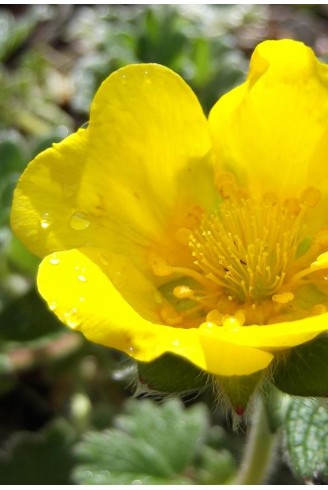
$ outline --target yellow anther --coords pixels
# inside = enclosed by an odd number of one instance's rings
[[[323,229],[316,234],[314,239],[315,243],[319,245],[320,246],[327,246],[328,244],[328,229]]]
[[[283,292],[285,293],[277,294],[272,296],[272,301],[273,301],[279,304],[286,304],[294,300],[294,294],[290,292]]]
[[[192,289],[187,286],[183,285],[181,285],[176,287],[175,287],[173,291],[174,296],[180,299],[190,298],[193,296],[194,292]]]
[[[172,274],[172,267],[168,265],[167,261],[163,258],[155,255],[150,258],[150,266],[154,274],[161,277],[164,276],[168,276]]]
[[[188,245],[189,243],[192,232],[190,229],[181,227],[183,228],[179,228],[176,233],[176,238],[178,242],[184,245]]]
[[[310,267],[313,271],[320,270],[328,268],[328,252],[325,252],[317,257],[317,259],[312,263],[311,263]]]
[[[241,325],[237,319],[236,317],[232,316],[224,315],[223,320],[223,328],[229,331],[236,332],[240,329]]]
[[[269,192],[263,195],[263,199],[264,201],[272,204],[273,205],[274,205],[278,204],[279,200],[279,199],[276,193],[272,192]]]
[[[234,318],[238,321],[241,326],[245,324],[246,319],[246,315],[244,310],[239,310],[235,313],[234,314]]]
[[[222,314],[216,309],[210,310],[206,317],[206,322],[213,323],[214,323],[217,325],[221,325],[222,323]]]
[[[232,196],[235,195],[238,188],[236,182],[235,177],[232,173],[228,172],[219,172],[215,177],[215,183],[216,187],[223,198],[227,198]]]
[[[222,171],[223,172],[218,172],[215,177],[215,183],[216,185],[220,185],[222,183],[226,183],[230,182],[235,183],[236,181],[234,174],[230,172]]]
[[[300,213],[301,209],[300,201],[296,198],[289,198],[284,201],[284,206],[287,211],[292,215],[296,215]]]
[[[166,325],[170,325],[175,326],[180,325],[183,319],[183,316],[174,309],[171,305],[167,304],[160,310],[160,314],[163,321]]]
[[[319,315],[327,312],[327,307],[325,305],[321,304],[318,304],[313,306],[312,311],[313,315]]]
[[[314,207],[317,205],[321,198],[321,194],[319,190],[317,188],[313,187],[307,187],[302,193],[300,197],[301,202],[305,205],[309,207]]]
[[[190,228],[193,229],[198,226],[199,226],[202,217],[204,213],[204,210],[198,205],[193,205],[189,210],[185,218],[185,220],[186,228]]]

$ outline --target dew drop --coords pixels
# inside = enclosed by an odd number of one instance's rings
[[[87,280],[87,279],[84,275],[80,274],[77,276],[77,279],[82,282],[86,282]]]
[[[112,282],[115,287],[115,288],[119,289],[125,286],[126,282],[126,275],[119,271],[116,271],[111,278]]]
[[[45,230],[51,225],[51,222],[50,217],[48,212],[44,212],[41,216],[40,223],[41,228]]]
[[[72,229],[79,231],[87,229],[89,227],[91,223],[90,219],[88,219],[87,215],[81,212],[76,212],[71,216],[70,221],[70,225]]]
[[[134,347],[132,346],[131,345],[128,349],[129,354],[133,354],[134,352]]]
[[[58,265],[60,263],[60,259],[55,255],[57,254],[53,254],[49,260],[49,263],[53,265]]]
[[[70,310],[64,313],[64,320],[68,327],[75,329],[79,326],[81,322],[79,318],[78,317],[78,311],[75,307]]]
[[[181,344],[179,339],[175,339],[172,341],[172,345],[176,347],[180,346]]]
[[[55,311],[57,306],[57,305],[56,301],[53,301],[49,302],[48,306],[51,311]]]
[[[149,72],[147,70],[144,72],[145,78],[145,82],[146,84],[150,84],[151,82],[151,80],[149,76]]]
[[[72,197],[76,192],[78,188],[77,184],[73,183],[65,183],[63,186],[62,191],[64,199],[68,199]]]

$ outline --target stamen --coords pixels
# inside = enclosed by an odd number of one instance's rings
[[[183,228],[179,228],[176,233],[176,238],[178,241],[180,243],[184,245],[188,245],[192,232],[190,229],[181,227]]]
[[[183,315],[177,312],[173,306],[168,304],[167,304],[160,310],[160,314],[165,324],[175,326],[180,325],[183,319]]]
[[[225,316],[227,317],[223,318],[223,325],[224,329],[229,331],[232,332],[237,332],[240,328],[242,326],[239,322],[237,318],[234,316]]]
[[[309,187],[303,191],[300,197],[301,203],[309,207],[315,207],[319,202],[321,198],[321,194],[319,190],[317,188],[313,187]]]
[[[159,256],[153,254],[150,258],[150,266],[154,274],[161,277],[164,276],[168,276],[172,274],[172,267],[168,265],[167,261],[163,258]]]
[[[231,197],[235,195],[237,190],[237,186],[235,177],[232,173],[228,172],[219,172],[215,177],[215,184],[220,194],[223,198],[227,198]]]
[[[194,291],[190,288],[188,286],[182,285],[174,288],[173,293],[178,299],[181,299],[190,298],[194,295]]]
[[[312,309],[312,313],[313,315],[317,315],[322,314],[327,312],[327,307],[325,305],[321,304],[316,304]]]
[[[299,198],[291,197],[282,202],[275,193],[270,192],[257,199],[241,197],[243,190],[239,188],[234,175],[228,172],[221,172],[216,177],[216,185],[222,197],[218,210],[211,215],[206,215],[198,205],[190,208],[182,227],[177,230],[176,237],[179,243],[188,246],[193,264],[187,268],[169,264],[167,260],[155,254],[150,257],[151,270],[158,276],[174,276],[167,296],[168,304],[159,304],[161,317],[167,325],[194,328],[202,324],[204,328],[223,328],[229,332],[236,332],[244,325],[273,323],[282,321],[294,311],[299,317],[309,313],[302,310],[301,302],[294,301],[298,288],[304,285],[303,278],[317,271],[328,269],[328,252],[321,253],[328,249],[328,228],[318,231],[313,237],[305,235],[302,224],[308,209],[317,205],[321,198],[320,190],[310,186],[302,192]],[[311,314],[318,315],[328,311],[328,304],[317,304],[311,308]],[[313,274],[313,280],[321,294],[323,287],[317,274]],[[183,302],[183,312],[177,311],[180,307]],[[317,301],[323,301],[319,295]],[[292,308],[287,307],[292,302]]]
[[[217,325],[221,325],[222,323],[222,314],[216,309],[210,310],[206,317],[206,322],[213,323],[214,323]]]
[[[294,294],[291,292],[283,292],[285,293],[277,294],[272,296],[272,301],[273,301],[279,304],[286,304],[294,300]]]
[[[190,246],[195,259],[194,264],[202,271],[204,275],[224,291],[241,302],[250,299],[262,299],[272,296],[281,286],[286,275],[286,270],[295,255],[298,241],[299,219],[296,213],[296,200],[291,200],[283,207],[268,201],[243,200],[227,201],[220,206],[220,212],[204,219],[199,229],[195,231],[190,240]]]

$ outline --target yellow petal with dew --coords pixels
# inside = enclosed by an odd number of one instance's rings
[[[79,330],[91,341],[120,350],[140,361],[148,362],[167,352],[183,357],[202,369],[210,373],[224,376],[237,375],[247,375],[267,367],[273,356],[269,353],[256,349],[230,343],[229,338],[215,341],[196,328],[187,329],[171,327],[150,321],[139,314],[135,309],[143,310],[138,286],[142,288],[145,295],[152,294],[151,285],[147,291],[147,283],[141,280],[132,286],[129,292],[123,291],[129,298],[130,305],[109,278],[103,266],[99,261],[99,250],[82,249],[55,253],[48,256],[41,263],[38,276],[38,287],[41,294],[48,303],[49,307],[66,325],[75,330]],[[115,271],[115,258],[112,254],[112,264],[110,269]],[[137,276],[133,273],[130,279],[136,280]],[[119,258],[116,265],[120,264]],[[130,278],[126,278],[128,284]]]
[[[244,326],[235,330],[222,328],[222,327],[207,323],[201,325],[200,330],[204,330],[206,336],[210,336],[215,342],[226,341],[242,346],[246,346],[270,352],[274,352],[291,348],[295,346],[300,345],[313,339],[323,332],[328,331],[328,312],[318,315],[299,320],[266,325],[258,325]]]
[[[88,145],[87,131],[81,129],[58,144],[54,144],[52,148],[46,150],[37,156],[29,165],[21,177],[15,190],[11,214],[11,225],[13,230],[24,244],[36,255],[43,256],[54,251],[83,246],[90,238],[87,220],[83,223],[83,215],[79,214],[81,231],[77,233],[72,229],[71,223],[78,209],[78,196],[80,181],[82,177]]]
[[[208,210],[214,207],[216,196],[210,152],[211,148],[207,122],[197,98],[185,82],[172,71],[159,65],[130,65],[114,73],[104,82],[96,95],[92,106],[88,130],[80,131],[42,153],[31,162],[19,182],[14,198],[12,216],[12,228],[34,254],[43,256],[53,251],[85,246],[99,247],[134,257],[136,262],[142,262],[150,242],[165,250],[169,247],[168,255],[174,254],[176,249],[175,232],[185,225],[184,221],[191,208]]]
[[[171,243],[175,230],[183,226],[182,222],[190,207],[198,205],[205,210],[213,209],[216,197],[210,152],[211,146],[207,122],[196,96],[182,79],[168,68],[153,64],[130,65],[112,74],[101,86],[94,99],[91,110],[89,130],[90,136],[89,157],[83,176],[81,188],[81,206],[87,213],[94,214],[92,223],[104,234],[110,238],[110,248],[116,253],[130,253],[132,243],[146,244],[148,240],[157,242],[160,247],[165,248],[167,242]]]
[[[266,41],[258,45],[252,56],[249,75],[247,81],[221,98],[211,111],[209,120],[218,168],[234,172],[242,185],[246,185],[254,197],[271,191],[281,197],[298,197],[313,181],[313,168],[320,169],[321,175],[316,181],[323,192],[327,194],[328,188],[327,152],[318,152],[318,148],[327,137],[328,119],[328,66],[317,61],[311,49],[299,42],[288,40]],[[318,163],[318,155],[321,159]]]

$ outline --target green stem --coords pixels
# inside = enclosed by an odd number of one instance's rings
[[[248,440],[244,449],[244,456],[238,473],[233,483],[237,485],[263,484],[271,464],[275,449],[275,434],[271,432],[268,421],[265,408],[262,399],[258,398],[256,406],[251,428],[248,436]]]

